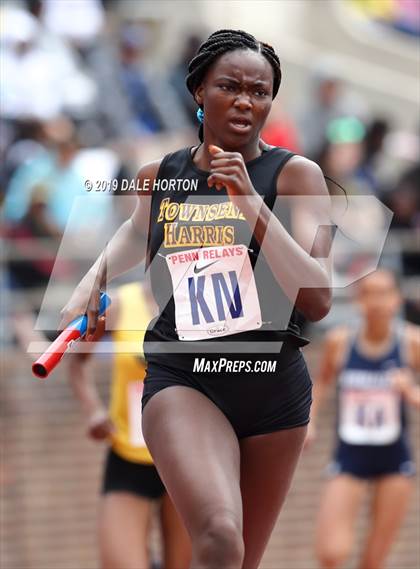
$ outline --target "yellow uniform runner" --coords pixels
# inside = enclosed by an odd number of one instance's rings
[[[132,462],[152,464],[153,460],[144,442],[141,429],[141,401],[146,365],[143,356],[142,347],[145,330],[153,315],[147,302],[141,285],[137,282],[121,286],[118,290],[118,318],[112,336],[117,348],[114,358],[110,405],[110,417],[116,429],[115,433],[112,437],[112,449],[121,457]],[[138,354],[118,351],[119,343],[125,343],[138,346]]]

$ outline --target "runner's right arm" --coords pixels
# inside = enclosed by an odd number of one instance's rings
[[[309,446],[315,439],[317,434],[317,419],[321,408],[332,386],[336,381],[342,361],[343,352],[348,338],[348,331],[342,327],[332,329],[327,333],[323,345],[321,358],[313,387],[312,402],[311,412],[307,435],[305,442],[305,447]]]
[[[419,376],[420,372],[420,327],[412,324],[407,324],[405,328],[405,337],[404,339],[407,344],[407,363],[409,367],[399,369],[394,372],[393,379],[394,384],[408,403],[420,410],[420,386],[416,380]]]
[[[139,191],[137,205],[131,217],[121,225],[91,268],[78,285],[69,301],[61,312],[62,318],[58,329],[63,329],[77,316],[87,313],[88,319],[88,325],[86,339],[91,337],[97,327],[100,290],[105,288],[106,284],[116,277],[126,272],[136,266],[145,258],[146,254],[151,203],[151,189],[160,165],[160,160],[149,163],[139,170],[137,187],[148,187],[148,191]],[[149,180],[148,184],[144,184],[145,180]]]

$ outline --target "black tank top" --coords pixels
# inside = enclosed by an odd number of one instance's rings
[[[219,191],[207,185],[208,172],[199,169],[193,161],[190,148],[185,148],[163,157],[155,182],[152,200],[146,262],[156,303],[159,307],[159,316],[152,320],[145,335],[144,352],[147,360],[166,365],[174,365],[191,370],[191,358],[202,356],[209,351],[216,353],[236,353],[238,357],[246,357],[254,344],[244,344],[258,342],[259,347],[250,351],[272,360],[280,350],[264,353],[264,346],[269,342],[290,342],[299,347],[309,343],[301,334],[298,324],[298,314],[276,281],[244,216],[230,200],[225,188]],[[213,323],[230,312],[231,322],[240,322],[243,317],[238,281],[234,270],[230,270],[232,259],[217,256],[225,255],[246,254],[249,258],[251,281],[253,273],[259,303],[261,320],[255,328],[232,333],[222,325]],[[250,181],[272,211],[277,195],[277,178],[283,167],[294,154],[285,149],[270,146],[262,155],[246,163]],[[187,341],[180,330],[178,317],[190,322],[192,330],[198,326],[206,337]],[[183,297],[172,273],[174,269],[180,272],[180,260],[188,283]],[[278,213],[276,207],[276,215],[290,234],[290,215],[286,208]],[[213,305],[207,303],[207,296],[214,294]],[[208,254],[207,260],[196,256]]]

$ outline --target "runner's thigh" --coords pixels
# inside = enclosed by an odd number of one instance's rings
[[[149,569],[149,533],[152,509],[152,501],[132,494],[128,492],[111,492],[102,497],[99,514],[99,534],[101,565],[102,569]]]
[[[204,395],[195,389],[183,386],[171,386],[156,393],[145,406],[143,414],[143,433],[161,477],[191,536],[201,532],[211,518],[219,515],[231,517],[238,529],[242,532],[242,505],[240,487],[240,455],[237,437],[224,414]]]
[[[397,474],[382,477],[375,484],[374,495],[372,505],[372,513],[371,530],[366,543],[362,557],[361,567],[377,566],[381,567],[395,539],[402,524],[409,505],[409,501],[414,487],[412,479],[401,475]]]
[[[292,429],[286,429],[267,434],[248,437],[241,440],[241,485],[243,501],[245,557],[243,568],[250,569],[258,567],[268,541],[291,483],[306,433],[306,426]]]

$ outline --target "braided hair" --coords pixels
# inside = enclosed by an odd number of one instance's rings
[[[222,29],[212,33],[206,41],[200,46],[196,55],[189,63],[188,72],[186,79],[186,84],[189,91],[194,96],[196,90],[202,82],[209,67],[222,55],[228,52],[240,49],[249,49],[262,54],[270,64],[273,70],[273,100],[279,89],[282,77],[280,61],[272,46],[266,43],[258,41],[254,36],[246,32],[239,30]],[[199,139],[203,142],[203,126],[201,123],[199,131]]]

